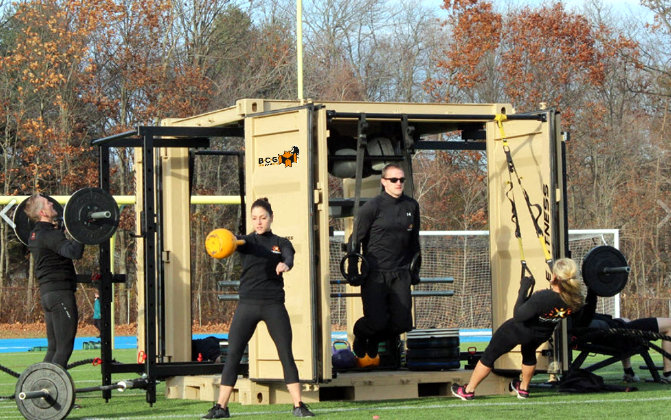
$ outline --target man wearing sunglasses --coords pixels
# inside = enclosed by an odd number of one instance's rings
[[[420,213],[417,201],[403,193],[405,178],[403,168],[393,163],[383,167],[381,181],[383,191],[361,207],[356,217],[357,229],[356,243],[362,244],[363,254],[369,264],[369,274],[361,286],[361,293],[364,316],[356,322],[353,329],[355,337],[353,350],[360,359],[370,358],[369,365],[379,365],[378,347],[380,342],[395,337],[412,329],[411,298],[410,285],[418,283],[418,276],[412,275],[409,268],[413,256],[420,251],[419,236]]]

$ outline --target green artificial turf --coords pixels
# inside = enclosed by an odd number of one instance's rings
[[[415,399],[371,402],[332,401],[309,404],[318,417],[338,419],[470,419],[514,419],[541,418],[564,419],[660,419],[667,418],[671,401],[671,385],[642,382],[634,385],[639,389],[635,392],[617,392],[582,394],[565,394],[543,386],[548,376],[540,373],[534,379],[529,400],[519,400],[510,395],[481,396],[472,401],[464,401],[451,397],[427,397]],[[156,403],[151,406],[145,401],[145,392],[140,389],[133,389],[120,393],[114,390],[108,403],[96,392],[77,395],[76,402],[81,408],[71,410],[70,419],[198,419],[212,406],[210,402],[168,399],[164,398],[164,384],[158,384]],[[233,418],[292,418],[290,406],[286,404],[270,405],[242,405],[232,402],[230,409]],[[18,372],[32,364],[40,361],[44,354],[39,352],[0,353],[0,365]],[[77,387],[88,387],[101,384],[100,367],[87,364],[70,369],[70,373]],[[621,385],[622,370],[618,363],[597,371],[610,384]],[[22,418],[13,400],[0,400],[0,419],[18,419]],[[16,378],[4,372],[0,372],[0,396],[13,395]],[[116,350],[113,358],[124,363],[135,363],[135,350]],[[99,350],[80,350],[73,353],[70,363],[99,356]],[[640,358],[634,358],[633,364],[638,374],[643,380],[650,377],[649,372],[638,369],[643,363]],[[113,381],[133,378],[133,374],[119,374],[113,376]],[[653,359],[661,365],[661,357],[653,353]],[[588,365],[601,358],[595,356],[587,360]],[[463,343],[464,348],[473,344]],[[485,346],[477,345],[481,351]]]

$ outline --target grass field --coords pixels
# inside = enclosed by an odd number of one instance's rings
[[[638,391],[629,393],[619,392],[584,394],[564,394],[550,389],[535,387],[531,389],[532,397],[527,400],[519,400],[510,395],[478,397],[472,401],[463,401],[450,397],[430,397],[415,399],[375,402],[333,401],[309,404],[317,416],[332,419],[373,419],[375,415],[381,419],[511,419],[542,418],[565,419],[668,419],[671,403],[671,385],[641,382],[637,384]],[[212,406],[208,402],[185,400],[169,400],[163,397],[164,388],[160,383],[157,393],[157,402],[152,406],[146,403],[144,390],[130,390],[121,393],[114,391],[112,399],[106,404],[98,392],[77,395],[76,403],[82,407],[72,410],[67,419],[198,419]],[[235,403],[230,406],[232,417],[249,418],[292,418],[289,405],[245,406]],[[0,364],[19,373],[31,364],[41,361],[44,353],[0,353]],[[69,370],[77,387],[87,387],[101,384],[100,366],[84,365]],[[0,419],[23,419],[13,400],[0,400]],[[610,384],[621,384],[622,371],[620,365],[616,364],[597,372]],[[4,372],[0,372],[0,396],[13,395],[16,378]],[[135,359],[135,350],[115,350],[114,356],[119,362],[132,363]],[[70,363],[99,356],[99,350],[81,350],[74,353]],[[633,365],[642,379],[649,378],[649,373],[637,369],[643,360],[633,359]],[[540,385],[548,378],[543,374],[535,376],[534,383]],[[113,380],[132,379],[132,374],[114,376]]]

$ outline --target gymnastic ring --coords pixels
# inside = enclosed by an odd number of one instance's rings
[[[341,259],[340,266],[340,270],[342,275],[351,286],[360,286],[368,275],[369,271],[369,264],[362,254],[354,252],[349,252]],[[354,264],[355,262],[358,269],[356,273],[349,273],[348,268]],[[352,261],[352,259],[356,259],[356,261]]]

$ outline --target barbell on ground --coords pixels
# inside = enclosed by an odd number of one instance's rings
[[[611,246],[606,245],[602,245],[593,248],[587,253],[583,260],[582,267],[582,276],[585,284],[599,296],[604,297],[610,297],[615,295],[622,291],[626,285],[630,269],[626,259],[622,253],[617,249]]]
[[[52,202],[57,213],[57,219],[62,219],[67,230],[73,239],[81,243],[91,245],[102,243],[110,238],[117,229],[120,217],[120,211],[112,195],[101,189],[88,187],[81,189],[72,194],[63,209],[56,200],[46,195],[47,200]],[[23,244],[28,245],[29,237],[35,225],[24,212],[27,200],[24,200],[15,210],[13,220],[16,226],[14,230],[16,235]]]
[[[19,376],[15,391],[17,408],[24,417],[29,420],[60,420],[65,418],[73,407],[76,393],[103,391],[116,389],[121,392],[127,389],[146,387],[147,381],[143,378],[121,381],[115,384],[105,385],[75,389],[74,383],[68,372],[59,365],[45,362],[40,362],[30,366]]]
[[[212,258],[220,259],[228,257],[236,250],[238,246],[246,244],[244,240],[238,239],[235,236],[231,231],[223,228],[218,228],[210,232],[207,236],[205,242],[206,251]]]

